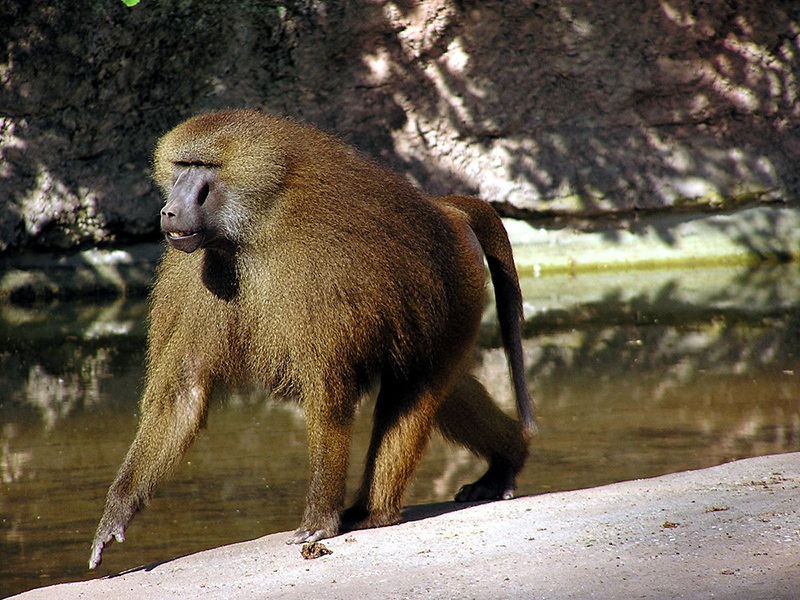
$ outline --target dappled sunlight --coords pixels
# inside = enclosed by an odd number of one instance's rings
[[[407,34],[419,18],[396,7],[388,15],[393,24],[406,26],[396,40],[402,54],[391,70],[408,123],[393,134],[396,150],[411,166],[421,153],[432,155],[434,165],[463,180],[463,185],[489,199],[570,214],[593,214],[637,208],[659,208],[690,199],[713,208],[737,198],[741,201],[782,199],[787,166],[773,149],[756,150],[760,136],[776,134],[799,117],[793,56],[798,45],[798,24],[780,10],[765,14],[760,7],[724,15],[713,6],[700,10],[685,2],[661,2],[630,11],[642,22],[641,31],[624,40],[617,31],[609,38],[613,10],[561,4],[524,11],[516,6],[507,8],[505,18],[515,18],[515,30],[507,30],[489,5],[464,12],[443,9],[437,16],[440,27],[429,30],[424,42]],[[788,28],[777,49],[771,49],[770,18]],[[753,130],[748,132],[729,120],[753,120]],[[607,70],[606,63],[618,54],[620,70]],[[496,55],[486,51],[502,36]],[[471,153],[476,144],[484,150]]]
[[[476,193],[514,216],[602,216],[668,209],[722,210],[762,202],[793,202],[800,186],[795,170],[800,150],[792,131],[800,124],[798,53],[800,49],[800,15],[792,2],[740,4],[680,0],[598,3],[496,1],[468,5],[449,1],[329,4],[325,2],[291,4],[274,9],[259,5],[234,5],[225,12],[203,2],[187,8],[153,4],[129,10],[117,2],[88,12],[37,3],[8,10],[19,17],[5,35],[2,100],[10,109],[0,128],[0,177],[8,187],[11,209],[0,216],[0,231],[18,232],[5,243],[50,245],[103,242],[156,233],[159,199],[148,177],[148,158],[157,136],[190,114],[222,107],[256,106],[303,119],[332,131],[401,172],[433,195]],[[72,30],[72,37],[53,37],[52,21]],[[142,53],[141,39],[152,39],[152,47]]]
[[[691,64],[674,65],[665,60],[664,67],[668,73],[671,69],[680,77],[698,80],[729,100],[733,106],[744,112],[750,112],[763,108],[770,114],[784,112],[784,116],[797,118],[800,114],[796,76],[794,72],[797,52],[800,47],[800,25],[794,21],[789,24],[789,36],[779,41],[779,46],[774,50],[752,40],[754,33],[753,23],[764,13],[734,16],[730,25],[731,29],[719,43],[721,50],[710,62],[698,61]],[[686,2],[671,2],[661,1],[661,5],[664,15],[679,27],[686,29],[697,39],[719,39],[719,32],[714,24],[715,19],[710,6],[703,9],[708,13],[699,17],[691,8],[691,4]]]

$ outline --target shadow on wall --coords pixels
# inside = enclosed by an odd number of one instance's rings
[[[800,5],[793,1],[763,2],[664,0],[595,3],[508,1],[464,2],[449,0],[335,3],[305,0],[227,5],[201,0],[167,5],[146,1],[129,10],[120,2],[49,3],[35,0],[27,3],[0,3],[1,45],[4,49],[0,95],[0,203],[0,250],[24,246],[61,247],[126,240],[155,234],[159,199],[148,179],[149,154],[158,136],[184,118],[201,111],[230,106],[256,106],[294,116],[336,132],[371,155],[404,172],[432,194],[474,193],[497,203],[507,215],[557,214],[586,215],[691,206],[716,209],[753,201],[797,199],[800,180],[794,167],[800,156],[798,81],[800,74]]]

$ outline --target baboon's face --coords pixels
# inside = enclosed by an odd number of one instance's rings
[[[225,190],[219,178],[219,169],[214,166],[186,163],[175,163],[172,186],[166,203],[161,210],[161,229],[170,245],[179,250],[189,253],[203,247],[212,246],[217,242],[224,242],[223,229],[219,220],[221,211],[225,203]]]

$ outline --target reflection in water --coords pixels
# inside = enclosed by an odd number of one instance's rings
[[[795,265],[766,270],[707,269],[531,278],[524,280],[527,316],[525,350],[530,390],[539,407],[540,433],[518,488],[522,495],[570,489],[706,466],[738,458],[800,449],[800,366],[796,357],[800,332],[800,276]],[[89,547],[106,490],[133,437],[143,370],[145,303],[119,302],[103,306],[67,304],[38,309],[0,307],[0,546],[0,596],[59,581],[86,578]],[[220,394],[209,413],[208,425],[175,474],[159,488],[152,506],[130,526],[127,543],[108,548],[100,574],[292,528],[299,522],[304,502],[307,466],[304,420],[295,405],[266,402],[262,392]],[[462,484],[479,476],[484,466],[468,453],[435,439],[405,500],[409,504],[448,500]],[[497,399],[513,414],[511,391],[494,321],[487,320],[475,368]],[[369,436],[369,406],[363,407],[358,424],[348,487],[356,486]]]

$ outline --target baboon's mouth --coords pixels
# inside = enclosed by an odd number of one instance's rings
[[[193,232],[171,231],[167,231],[166,234],[170,239],[183,239],[191,237],[200,234],[197,232]]]
[[[164,234],[169,244],[175,249],[190,253],[199,248],[203,241],[203,236],[202,232],[173,231],[163,231]]]

